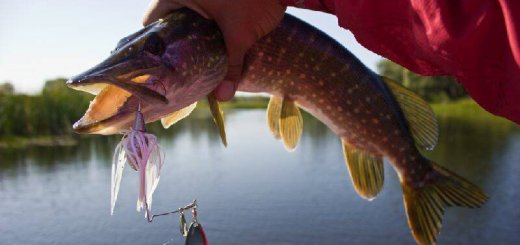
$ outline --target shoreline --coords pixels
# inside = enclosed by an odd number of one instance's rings
[[[72,135],[47,135],[45,136],[11,136],[3,138],[0,138],[0,149],[18,149],[30,147],[44,147],[67,146],[76,146],[79,142],[79,137]]]
[[[505,119],[493,115],[481,108],[471,99],[461,99],[461,100],[445,103],[436,103],[430,104],[437,116],[438,120],[443,120],[450,118],[462,118],[466,120],[474,120],[482,122],[493,122],[503,127],[519,129],[515,124]],[[90,137],[83,135],[72,134],[58,135],[26,136],[16,136],[0,137],[0,149],[19,149],[31,147],[50,147],[61,146],[65,147],[78,145],[80,140],[84,137]],[[248,98],[244,100],[235,101],[228,103],[222,103],[222,108],[228,110],[241,109],[261,109],[267,107],[268,98]],[[207,106],[204,101],[197,107],[198,113],[205,113]]]

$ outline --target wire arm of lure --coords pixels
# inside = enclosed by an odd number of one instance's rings
[[[147,217],[148,222],[152,222],[155,217],[162,216],[179,213],[184,212],[184,211],[193,209],[194,211],[197,207],[197,202],[195,199],[192,203],[188,204],[185,206],[174,211],[163,213],[159,214],[149,215]]]

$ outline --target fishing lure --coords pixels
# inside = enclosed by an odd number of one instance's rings
[[[195,206],[192,210],[193,220],[189,227],[189,229],[187,229],[187,232],[182,235],[186,237],[185,245],[208,245],[208,242],[204,231],[201,224],[197,222],[197,208],[195,204]],[[181,230],[186,231],[186,223],[182,224],[181,222]],[[182,227],[183,224],[184,227]],[[182,216],[181,219],[182,221]]]
[[[113,214],[115,204],[117,200],[123,170],[126,162],[132,169],[137,171],[139,175],[139,191],[137,203],[137,211],[139,212],[145,208],[145,218],[149,218],[151,213],[152,195],[156,188],[160,178],[160,172],[164,162],[164,155],[161,151],[156,138],[153,134],[147,133],[144,118],[139,104],[132,129],[125,133],[122,139],[115,149],[112,166],[111,189],[111,214]]]

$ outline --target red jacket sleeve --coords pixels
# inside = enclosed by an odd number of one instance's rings
[[[372,51],[396,62],[417,73],[425,75],[453,75],[464,86],[469,94],[483,107],[494,114],[506,117],[520,125],[520,0],[471,0],[463,1],[441,0],[397,0],[387,1],[365,0],[282,0],[282,4],[327,12],[337,15],[340,26],[350,30],[361,44]]]

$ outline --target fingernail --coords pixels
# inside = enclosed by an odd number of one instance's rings
[[[235,93],[235,83],[231,81],[227,80],[223,80],[218,86],[216,90],[216,98],[220,101],[227,101],[233,98],[233,97]]]

